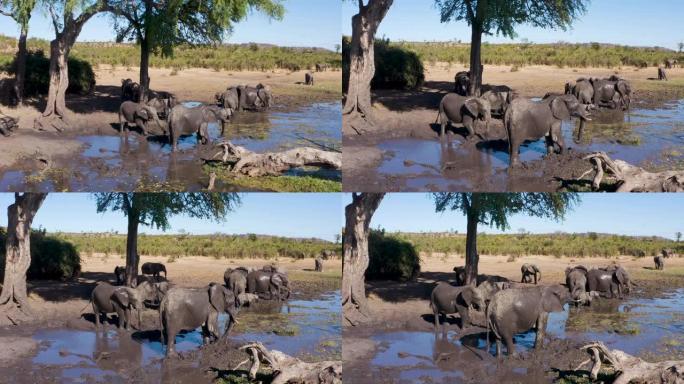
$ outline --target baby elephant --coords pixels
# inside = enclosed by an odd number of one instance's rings
[[[441,101],[439,107],[439,111],[436,122],[440,125],[440,137],[444,137],[446,127],[450,122],[462,124],[467,129],[468,133],[467,140],[473,139],[475,133],[475,124],[478,119],[485,123],[485,130],[488,129],[491,118],[491,106],[489,101],[485,98],[481,98],[464,96],[454,93],[448,93]]]
[[[318,272],[323,272],[323,261],[321,257],[317,257],[315,260],[315,271]]]
[[[314,84],[314,77],[313,73],[309,72],[305,74],[305,85],[308,85],[313,86]]]
[[[532,283],[532,277],[534,277],[534,284],[537,284],[541,279],[541,270],[535,265],[526,263],[522,265],[521,270],[522,276],[521,283]],[[536,276],[539,275],[539,277]]]
[[[658,270],[663,270],[664,268],[664,260],[662,256],[656,256],[654,257],[655,269]]]
[[[134,101],[126,101],[121,104],[119,112],[119,120],[120,134],[124,134],[126,132],[126,128],[132,124],[136,126],[142,131],[143,135],[148,135],[146,128],[150,120],[154,120],[157,125],[161,128],[164,129],[159,119],[157,110],[153,106],[132,102]]]
[[[125,284],[126,282],[126,271],[125,267],[120,266],[116,266],[114,272],[116,279],[116,285],[120,286]]]
[[[481,309],[485,308],[485,302],[478,290],[470,285],[456,287],[446,282],[439,282],[432,292],[430,305],[434,316],[434,326],[436,331],[440,324],[440,314],[448,315],[458,312],[461,319],[461,330],[470,326],[469,308],[472,304]]]
[[[661,67],[659,67],[658,70],[658,80],[663,80],[668,81],[665,69]]]

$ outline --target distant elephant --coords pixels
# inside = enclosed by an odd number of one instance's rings
[[[305,85],[308,85],[313,86],[314,84],[314,77],[313,73],[309,72],[308,71],[305,75]]]
[[[454,93],[458,94],[462,96],[468,96],[469,89],[470,85],[470,71],[462,71],[455,74],[454,81],[455,84],[454,89]]]
[[[478,274],[476,281],[476,286],[478,286],[485,282],[496,283],[509,283],[510,281],[509,279],[501,276],[496,275]],[[453,268],[453,270],[456,274],[455,281],[455,286],[460,286],[465,285],[466,271],[464,266],[458,266]]]
[[[434,326],[436,331],[440,324],[440,314],[445,314],[445,320],[447,315],[459,312],[461,320],[461,330],[470,326],[469,307],[473,305],[480,309],[485,309],[485,302],[478,291],[471,285],[456,287],[446,282],[439,282],[433,290],[431,294],[430,304],[434,317]]]
[[[666,59],[665,61],[665,65],[667,69],[671,69],[675,67],[677,63],[677,60],[675,59]]]
[[[240,303],[240,295],[246,293],[246,277],[248,273],[246,269],[241,267],[234,269],[228,268],[224,273],[224,279],[225,285],[235,294],[237,301],[238,299],[237,305],[240,306],[244,303]]]
[[[284,300],[288,299],[290,295],[289,280],[285,273],[274,271],[257,270],[249,273],[247,276],[247,292],[257,294],[260,298],[268,300]]]
[[[147,135],[147,126],[151,120],[154,120],[158,127],[164,130],[164,126],[160,122],[157,110],[153,107],[148,105],[136,103],[131,101],[125,101],[120,105],[119,114],[119,120],[120,134],[123,135],[126,131],[126,127],[133,123],[136,126],[142,131],[143,135]]]
[[[658,80],[663,81],[668,81],[666,72],[664,68],[660,67],[658,69]]]
[[[450,123],[462,124],[467,129],[468,133],[467,140],[472,139],[475,135],[475,123],[479,120],[483,121],[485,125],[485,132],[489,127],[489,123],[491,119],[491,106],[489,102],[486,98],[481,98],[464,96],[454,93],[449,93],[440,101],[439,110],[436,122],[440,124],[440,137],[444,137],[446,126]]]
[[[176,356],[175,337],[182,330],[193,330],[202,325],[202,337],[205,344],[228,336],[233,327],[237,322],[237,315],[236,298],[232,291],[220,284],[212,283],[209,286],[197,289],[181,288],[170,288],[159,306],[160,321],[162,325],[162,345],[166,340],[167,346],[166,357]],[[218,320],[219,314],[226,312],[229,316],[224,334],[220,335]]]
[[[328,67],[328,65],[323,63],[317,63],[316,65],[315,63],[316,72],[318,72],[327,71]]]
[[[656,270],[663,270],[664,268],[664,258],[661,256],[655,256],[654,259],[655,266]]]
[[[616,76],[612,76],[607,79],[593,79],[594,95],[593,104],[599,107],[606,107],[614,109],[621,108],[624,110],[630,109],[631,99],[631,86],[629,82]]]
[[[515,346],[513,342],[514,335],[532,329],[536,329],[535,348],[541,348],[545,334],[549,312],[562,312],[564,304],[569,300],[568,290],[563,285],[552,285],[550,286],[541,286],[530,288],[515,288],[502,290],[494,294],[486,310],[487,329],[491,329],[496,339],[496,349],[497,357],[501,357],[502,351],[501,342],[505,343],[507,351],[509,356],[515,354]]]
[[[161,272],[165,273],[164,274],[164,278],[167,279],[167,273],[165,265],[161,263],[146,262],[142,264],[141,268],[142,274],[148,275],[152,275],[155,279],[159,279]]]
[[[126,282],[126,268],[121,266],[116,266],[114,272],[116,279],[116,285],[120,286],[125,284]]]
[[[315,271],[318,272],[323,272],[323,260],[321,257],[317,257],[315,260]]]
[[[215,94],[217,105],[225,109],[229,109],[235,111],[239,110],[239,100],[240,102],[239,87],[228,87],[225,91],[221,92]]]
[[[561,127],[561,122],[574,116],[584,121],[590,121],[586,107],[579,103],[576,97],[572,95],[563,95],[550,98],[541,102],[535,102],[525,99],[516,99],[512,101],[504,117],[504,123],[509,143],[511,166],[515,166],[519,161],[519,148],[525,141],[538,139],[546,137],[547,153],[552,153],[557,145],[561,154],[565,147]]]
[[[589,105],[593,105],[594,87],[591,79],[579,78],[572,86],[571,88],[568,88],[569,84],[566,84],[566,94],[570,94],[574,95],[581,104]]]
[[[674,256],[674,253],[672,249],[663,249],[661,250],[661,254],[664,258],[668,258]]]
[[[521,266],[521,272],[522,276],[521,283],[531,283],[533,278],[535,285],[541,280],[541,272],[537,265],[526,263]],[[536,276],[539,275],[539,277]]]
[[[91,294],[91,302],[95,318],[95,324],[98,328],[100,324],[100,314],[104,314],[106,319],[107,313],[117,313],[118,317],[118,329],[122,328],[129,329],[130,324],[130,309],[133,308],[139,311],[144,307],[144,300],[153,300],[156,296],[156,291],[153,285],[148,283],[142,284],[135,288],[119,286],[113,286],[105,281],[97,285],[93,290]],[[139,324],[140,326],[140,312],[138,312]]]
[[[168,122],[169,132],[169,140],[174,151],[177,149],[177,145],[178,139],[182,136],[196,134],[200,143],[204,145],[209,142],[208,123],[213,122],[221,122],[223,135],[225,125],[229,120],[232,114],[231,110],[213,105],[190,108],[182,105],[178,105],[172,109]]]
[[[238,87],[240,95],[239,110],[254,110],[258,111],[270,108],[272,104],[273,95],[270,86],[259,84],[255,87],[249,86],[240,86]]]
[[[121,88],[121,102],[127,101],[131,101],[136,103],[140,102],[141,98],[141,90],[140,85],[129,78],[130,79],[122,79],[121,82],[122,83]]]

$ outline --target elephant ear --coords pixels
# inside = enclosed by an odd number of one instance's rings
[[[623,96],[628,94],[630,90],[629,84],[625,81],[623,80],[619,80],[616,84],[616,90]]]
[[[570,120],[570,113],[566,103],[562,98],[558,97],[551,102],[550,107],[553,115],[556,119],[563,120]]]
[[[465,101],[464,106],[464,107],[472,116],[476,118],[480,115],[481,111],[481,104],[477,98],[470,98]]]
[[[563,301],[561,295],[560,288],[556,287],[548,287],[544,289],[542,297],[542,309],[546,312],[563,312]]]
[[[112,295],[112,300],[122,307],[123,308],[128,308],[131,304],[129,293],[125,288],[121,288],[114,291]]]
[[[616,268],[613,274],[614,278],[618,281],[619,284],[625,284],[626,282],[626,275],[623,270],[622,271],[619,267],[617,270]]]
[[[471,306],[473,299],[474,291],[472,287],[467,287],[461,291],[461,297],[466,306]]]
[[[141,118],[145,120],[149,120],[151,116],[150,116],[147,108],[141,108],[136,111],[136,115]]]
[[[225,311],[225,300],[224,287],[218,284],[213,283],[209,285],[208,292],[211,306],[218,312],[221,313]]]

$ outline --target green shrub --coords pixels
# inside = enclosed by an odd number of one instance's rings
[[[81,270],[81,260],[75,246],[70,242],[53,235],[49,235],[42,231],[31,230],[31,263],[27,273],[27,279],[69,279],[78,276]],[[0,274],[4,275],[5,257],[5,245],[7,234],[5,228],[0,228]]]
[[[415,279],[420,271],[420,262],[418,253],[411,243],[398,237],[391,235],[386,235],[384,231],[371,230],[369,237],[369,265],[366,271],[366,277],[369,279],[387,279],[405,281]]]

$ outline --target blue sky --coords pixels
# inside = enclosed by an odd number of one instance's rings
[[[181,229],[194,234],[228,233],[233,234],[255,233],[293,237],[315,237],[333,241],[336,234],[340,233],[343,212],[341,195],[328,193],[246,193],[242,195],[242,205],[228,216],[225,222],[218,223],[214,221],[193,219],[183,216],[171,217],[171,229],[166,233],[176,233]],[[102,232],[112,230],[126,233],[126,219],[121,212],[100,214],[96,213],[95,201],[91,194],[75,193],[50,193],[33,222],[34,229],[41,226],[50,231],[77,232]],[[0,193],[0,226],[7,226],[6,208],[14,202],[14,195],[10,193]],[[151,234],[163,232],[141,225],[141,232]]]
[[[538,29],[523,25],[516,29],[518,36],[515,41],[525,38],[532,42],[541,43],[550,43],[559,41],[574,42],[597,42],[639,46],[661,46],[673,49],[677,49],[677,43],[684,40],[684,3],[680,0],[592,0],[588,7],[587,13],[568,31]],[[441,24],[439,12],[433,0],[395,0],[386,17],[379,27],[378,37],[385,36],[393,40],[430,41],[460,40],[470,42],[470,27],[464,22]],[[344,2],[342,32],[347,35],[351,35],[351,18],[358,10],[355,2]],[[482,40],[495,43],[512,41],[507,38],[492,36],[484,36]]]
[[[659,236],[673,238],[676,231],[684,232],[684,194],[623,194],[619,193],[609,194],[590,193],[581,195],[582,201],[580,205],[566,215],[566,220],[562,222],[531,217],[524,215],[516,215],[510,218],[510,228],[506,233],[515,233],[521,228],[534,233],[551,233],[556,231],[575,232],[597,232],[633,235]],[[386,195],[370,223],[373,228],[382,227],[389,231],[402,231],[419,232],[456,230],[462,233],[466,231],[465,217],[459,212],[435,213],[435,207],[430,195],[423,193],[394,193]],[[489,233],[502,233],[495,229],[480,224],[480,230]],[[351,200],[350,195],[345,194],[344,203],[348,204]]]
[[[341,34],[340,15],[341,0],[284,0],[286,13],[282,21],[272,21],[258,13],[254,13],[241,23],[234,25],[234,32],[226,41],[230,43],[246,43],[250,42],[269,43],[284,46],[308,46],[322,47],[334,50],[334,46],[339,43]],[[89,21],[84,27],[77,41],[114,41],[115,35],[111,27],[111,15],[98,15]],[[55,34],[45,11],[37,10],[33,14],[30,24],[29,36],[47,39],[53,39]],[[11,36],[18,36],[18,29],[16,25],[11,19],[0,16],[0,34]]]

